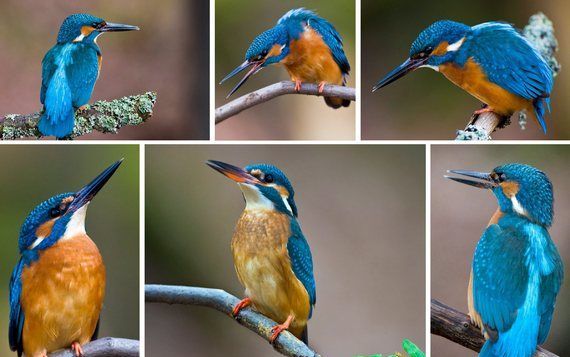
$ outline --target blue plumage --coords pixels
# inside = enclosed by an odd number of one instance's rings
[[[295,275],[304,286],[308,293],[311,306],[309,317],[311,317],[313,308],[316,303],[316,286],[313,271],[313,264],[311,251],[307,241],[306,240],[296,219],[292,217],[291,222],[291,228],[292,234],[289,238],[287,245],[288,254],[290,258],[293,271]]]

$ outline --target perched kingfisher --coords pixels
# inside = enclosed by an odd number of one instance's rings
[[[494,112],[506,120],[516,111],[525,110],[535,118],[546,134],[546,124],[544,120],[545,107],[550,108],[550,95],[553,84],[552,70],[534,47],[511,25],[499,22],[489,22],[470,27],[461,23],[445,20],[436,22],[420,33],[411,46],[409,59],[392,71],[372,89],[375,91],[395,81],[418,68],[427,67],[442,73],[452,82],[484,103],[485,107],[474,113]]]
[[[485,357],[531,357],[539,344],[545,343],[548,335],[555,306],[555,301],[563,279],[563,264],[557,249],[548,232],[553,220],[553,187],[546,174],[531,166],[513,163],[497,167],[490,173],[459,170],[448,171],[468,178],[447,177],[458,182],[493,191],[499,206],[477,245],[473,260],[468,292],[469,315],[474,324],[481,328],[487,340],[478,356]]]
[[[71,347],[76,356],[83,356],[82,346],[97,337],[99,319],[105,292],[106,273],[102,258],[96,245],[86,233],[84,225],[88,204],[116,171],[122,161],[121,159],[109,167],[87,185],[77,192],[64,193],[52,197],[38,205],[27,217],[21,229],[19,239],[20,260],[13,271],[10,283],[10,307],[9,342],[11,350],[27,357],[47,357],[48,353],[64,348]]]
[[[239,280],[245,288],[245,298],[232,310],[235,318],[244,307],[252,304],[256,310],[277,322],[283,322],[272,329],[271,343],[274,342],[282,331],[288,330],[303,341],[308,344],[307,324],[316,301],[316,292],[311,251],[297,220],[297,209],[294,199],[294,190],[289,180],[281,170],[274,166],[266,164],[249,165],[244,169],[218,161],[206,161],[209,166],[238,183],[246,203],[246,207],[236,225],[231,244],[235,267]]]
[[[74,114],[77,109],[86,109],[94,87],[99,75],[102,61],[101,51],[96,42],[98,36],[105,32],[140,30],[135,26],[111,23],[88,14],[75,14],[67,17],[60,27],[56,45],[49,50],[42,61],[42,83],[40,95],[40,101],[44,106],[38,127],[41,133],[45,136],[66,137],[72,133],[74,126]]]
[[[253,40],[245,55],[245,61],[222,80],[220,84],[239,73],[248,67],[252,67],[238,84],[233,88],[228,97],[238,90],[248,78],[268,65],[280,63],[284,65],[295,85],[295,90],[300,91],[302,82],[319,83],[319,93],[323,92],[325,84],[346,85],[346,78],[350,71],[350,65],[344,52],[342,38],[332,24],[312,11],[302,8],[291,10],[279,19],[276,26],[262,33]],[[333,97],[325,97],[326,104],[335,109],[349,106],[351,101]]]

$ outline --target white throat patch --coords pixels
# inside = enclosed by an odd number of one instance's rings
[[[86,214],[89,202],[82,207],[75,211],[67,225],[66,230],[64,234],[60,240],[70,239],[77,236],[86,234],[85,227],[85,222]]]
[[[259,210],[272,210],[275,208],[273,203],[262,194],[258,188],[253,185],[245,183],[237,183],[240,188],[246,201],[246,210],[258,211]]]
[[[428,65],[423,65],[419,67],[422,68],[428,68],[432,69],[437,72],[439,72],[439,68],[438,66]]]
[[[448,45],[447,49],[445,50],[448,52],[453,52],[457,51],[461,47],[465,40],[465,36],[458,41],[452,44]]]

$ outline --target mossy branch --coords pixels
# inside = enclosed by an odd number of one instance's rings
[[[215,114],[215,124],[218,124],[227,119],[238,114],[243,111],[252,107],[268,101],[280,96],[290,94],[298,94],[331,97],[336,97],[352,101],[356,101],[356,93],[354,88],[334,85],[325,85],[322,93],[319,93],[317,84],[309,83],[303,83],[300,91],[295,91],[295,84],[290,81],[281,81],[242,96],[216,109]]]
[[[225,314],[233,320],[257,334],[269,342],[272,334],[271,328],[277,325],[277,323],[257,312],[249,308],[242,309],[235,320],[231,315],[233,309],[239,301],[238,298],[220,289],[215,289],[192,287],[157,285],[145,285],[145,301],[152,303],[181,304],[184,305],[194,305],[212,308]],[[278,337],[273,346],[278,352],[286,356],[295,357],[320,357],[317,353],[312,350],[288,331],[284,331]]]
[[[83,346],[82,347],[85,356],[92,357],[139,357],[139,341],[127,339],[106,337],[91,342]],[[47,355],[50,357],[75,357],[75,354],[70,349],[61,350]]]
[[[116,134],[122,127],[129,125],[139,125],[147,121],[152,116],[157,97],[156,92],[148,92],[143,94],[124,97],[119,99],[108,101],[98,101],[90,105],[87,110],[77,111],[75,115],[75,127],[73,133],[68,139],[72,139],[96,131],[104,133],[112,133]],[[41,138],[42,136],[37,127],[41,114],[39,111],[31,114],[10,114],[0,118],[0,140],[14,140],[26,138]]]
[[[469,316],[454,309],[432,298],[431,303],[431,333],[447,339],[474,351],[479,352],[485,342],[485,340],[479,328],[472,324]],[[538,346],[536,353],[532,357],[558,357],[557,355]]]
[[[542,13],[538,13],[530,17],[528,25],[524,28],[523,33],[524,37],[536,48],[550,66],[555,77],[559,72],[561,67],[554,55],[558,50],[558,42],[554,34],[554,30],[553,23]],[[464,130],[458,130],[456,140],[462,141],[469,140],[491,140],[491,135],[495,130],[503,128],[510,124],[509,118],[504,118],[494,113],[484,113],[480,115],[473,115],[470,121]],[[527,118],[526,113],[522,112],[519,115],[519,121],[522,130],[525,128]]]

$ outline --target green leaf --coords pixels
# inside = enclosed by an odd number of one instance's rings
[[[425,353],[419,349],[416,345],[409,340],[408,339],[404,339],[402,343],[402,346],[404,350],[408,353],[410,357],[425,357]]]

